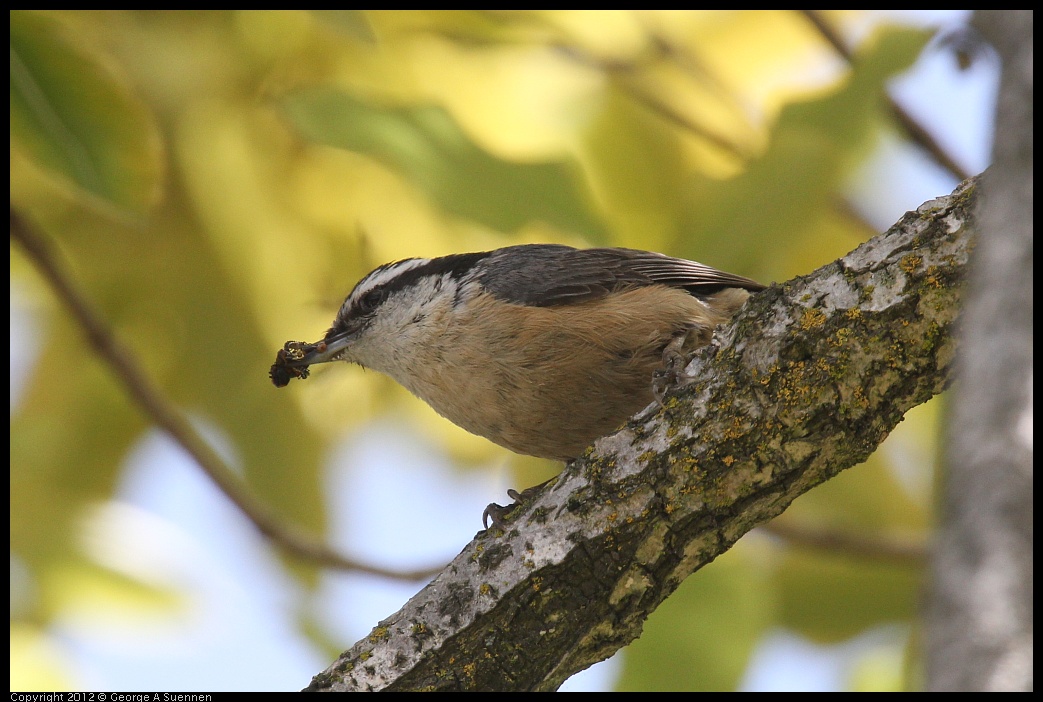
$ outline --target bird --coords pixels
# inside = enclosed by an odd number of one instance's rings
[[[313,343],[289,341],[279,350],[269,375],[278,388],[309,376],[309,366],[336,361],[350,362],[385,373],[456,425],[517,453],[567,462],[581,455],[596,439],[614,432],[630,417],[662,396],[665,385],[676,382],[690,353],[708,343],[716,326],[730,319],[750,295],[767,287],[751,279],[721,271],[696,262],[647,251],[623,248],[575,248],[558,244],[527,244],[433,258],[410,258],[381,265],[362,278],[349,293],[322,339]],[[501,524],[503,515],[490,507],[485,516]],[[538,487],[522,492],[508,491],[518,502]]]

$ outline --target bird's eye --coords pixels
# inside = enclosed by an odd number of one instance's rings
[[[385,291],[379,288],[369,291],[359,299],[357,305],[360,312],[364,314],[370,314],[383,302],[385,295]]]

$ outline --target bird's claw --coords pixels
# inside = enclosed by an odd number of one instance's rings
[[[652,387],[654,398],[659,405],[663,408],[666,393],[671,390],[687,386],[694,378],[685,372],[685,368],[692,355],[683,353],[684,346],[693,330],[687,329],[674,335],[674,336],[664,349],[662,366],[653,373]]]
[[[554,479],[548,480],[519,492],[513,489],[507,489],[507,496],[513,500],[511,504],[504,506],[494,503],[489,504],[483,512],[483,527],[488,530],[490,520],[493,526],[505,530],[507,517],[519,507],[529,500],[541,489]]]

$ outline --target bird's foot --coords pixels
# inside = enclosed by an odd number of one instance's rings
[[[686,329],[676,333],[664,349],[662,366],[653,373],[652,387],[654,398],[660,406],[664,406],[666,392],[684,387],[693,381],[694,377],[686,373],[685,369],[693,354],[683,352],[685,345],[694,329]]]
[[[489,504],[483,512],[483,526],[488,530],[490,521],[494,526],[505,530],[507,517],[539,492],[544,487],[555,478],[553,478],[519,492],[513,489],[507,490],[507,495],[513,500],[511,504],[504,506],[494,503]]]

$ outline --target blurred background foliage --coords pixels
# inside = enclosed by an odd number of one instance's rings
[[[784,281],[840,257],[930,196],[946,194],[960,178],[945,172],[933,191],[881,207],[869,195],[876,179],[909,178],[879,170],[881,151],[920,153],[897,126],[884,95],[889,80],[940,48],[930,29],[888,24],[859,11],[820,14],[855,50],[851,63],[839,56],[808,17],[798,12],[347,11],[11,12],[11,208],[56,244],[74,280],[166,394],[216,446],[255,494],[288,522],[349,545],[353,534],[332,533],[330,509],[364,509],[332,494],[330,472],[381,470],[371,465],[337,465],[335,445],[390,417],[402,438],[436,448],[466,477],[507,468],[509,485],[525,487],[558,472],[559,465],[516,457],[447,423],[384,377],[343,366],[277,392],[266,377],[276,349],[287,339],[318,339],[355,280],[382,262],[530,242],[629,246],[683,256],[764,281]],[[183,577],[155,564],[185,525],[128,509],[123,491],[151,424],[84,340],[18,245],[11,248],[12,326],[11,473],[12,689],[129,688],[141,679],[89,668],[91,639],[158,638],[199,613],[198,594]],[[917,599],[924,566],[917,558],[872,551],[876,540],[929,541],[938,402],[916,409],[870,461],[808,494],[777,521],[795,529],[755,534],[687,582],[648,622],[645,635],[624,652],[608,684],[621,689],[732,689],[741,683],[758,643],[781,629],[819,643],[841,643],[880,627],[898,628],[884,672],[850,679],[851,687],[915,687]],[[229,648],[224,677],[196,679],[186,670],[153,679],[157,689],[237,689],[276,684],[299,688],[349,643],[314,596],[326,573],[293,556],[271,562],[281,593],[265,615],[289,620],[284,639],[309,652],[282,684],[236,676],[231,659],[251,656],[249,641]],[[823,548],[807,532],[867,541],[866,549]],[[365,513],[385,531],[399,529],[395,503]],[[454,543],[461,547],[479,525],[480,507]],[[413,566],[432,565],[454,553],[439,547]],[[360,636],[393,609],[364,614]],[[139,532],[150,541],[121,553],[126,535]],[[423,506],[428,520],[441,520],[439,503]],[[211,503],[185,505],[186,522]],[[918,168],[941,171],[920,154]]]

